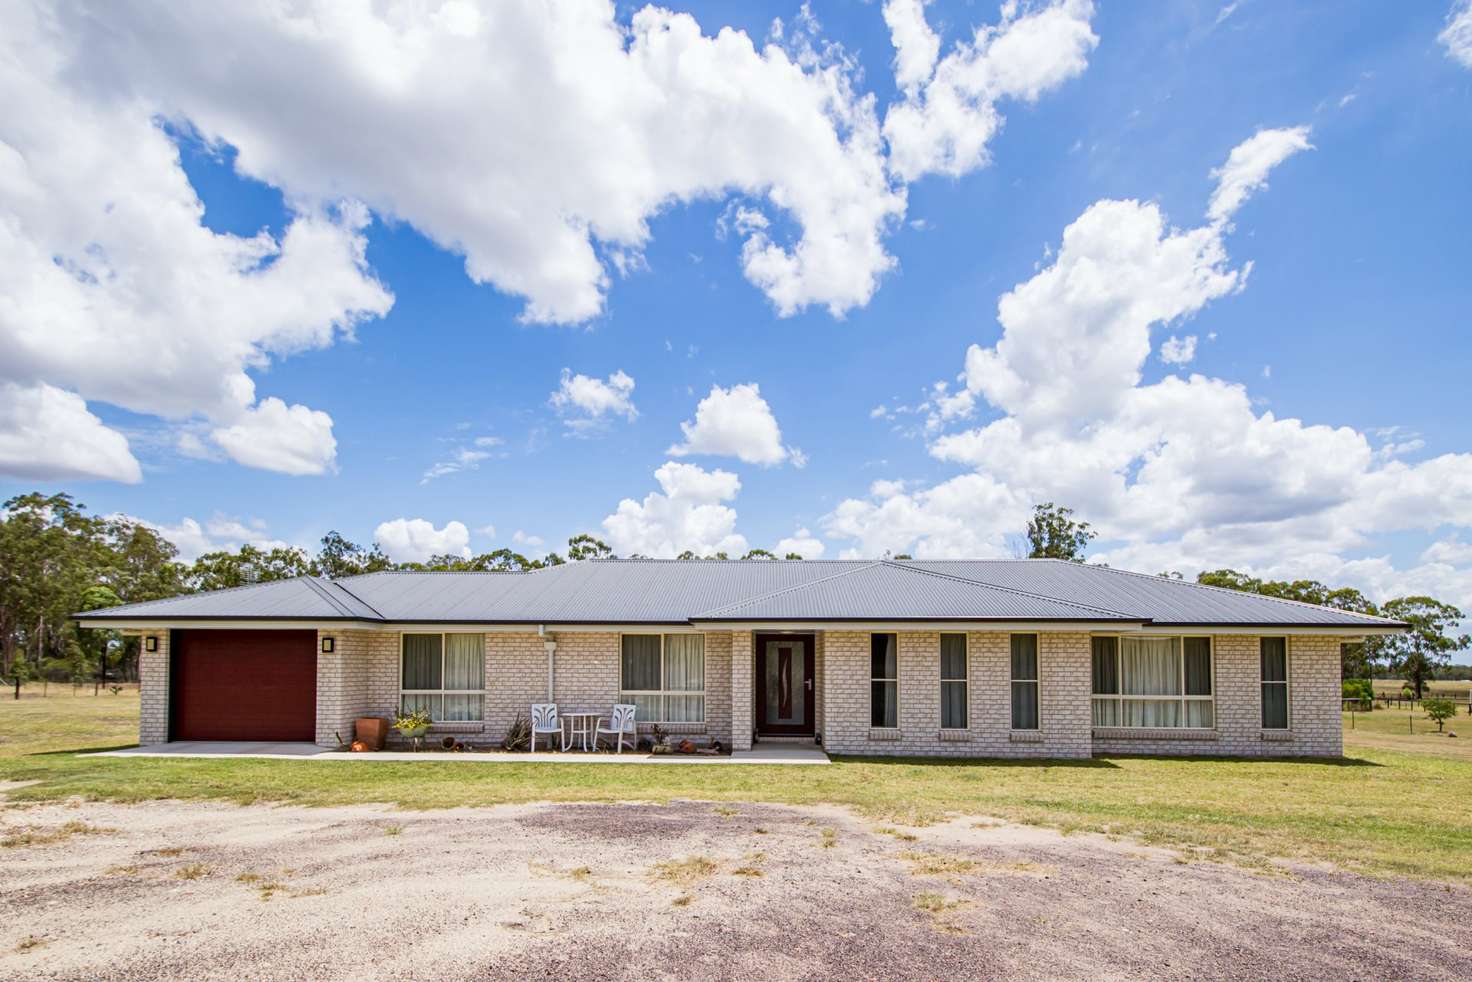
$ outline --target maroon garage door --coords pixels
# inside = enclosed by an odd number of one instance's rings
[[[179,630],[171,634],[171,740],[223,740],[312,741],[315,737],[316,636],[314,631],[268,630]]]

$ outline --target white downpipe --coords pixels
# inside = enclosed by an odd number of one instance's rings
[[[544,644],[547,657],[547,702],[554,703],[555,657],[555,653],[557,645],[556,641],[546,637]]]

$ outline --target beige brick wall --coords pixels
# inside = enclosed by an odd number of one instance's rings
[[[337,746],[339,735],[344,742],[353,740],[355,719],[366,716],[391,717],[398,707],[398,671],[399,635],[385,632],[324,630],[318,632],[316,715],[315,742],[322,747]],[[321,642],[324,637],[334,638],[334,652],[322,653]]]
[[[730,684],[732,729],[730,745],[735,750],[751,750],[754,719],[754,704],[753,675],[754,669],[753,634],[749,631],[732,632]]]
[[[1216,725],[1213,730],[1177,734],[1148,730],[1095,730],[1094,749],[1098,754],[1138,754],[1252,756],[1339,756],[1343,753],[1340,711],[1340,638],[1332,636],[1289,636],[1290,719],[1288,731],[1265,731],[1261,724],[1261,678],[1259,637],[1250,635],[1217,635],[1213,637],[1213,654]]]
[[[139,658],[140,698],[139,745],[161,744],[169,741],[169,656],[170,634],[168,628],[146,629],[141,632]],[[158,651],[150,653],[142,649],[144,637],[158,637]]]
[[[1009,634],[968,633],[968,728],[942,731],[940,724],[939,632],[898,632],[898,728],[879,730],[870,727],[870,634],[866,632],[827,632],[824,645],[824,745],[831,753],[842,754],[1015,757],[1087,757],[1091,752],[1088,699],[1090,683],[1089,642],[1086,634],[1050,633],[1039,636],[1040,729],[1018,733],[1011,728]]]

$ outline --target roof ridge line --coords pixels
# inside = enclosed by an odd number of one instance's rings
[[[692,622],[708,615],[712,615],[750,604],[769,599],[825,582],[855,574],[882,564],[880,560],[865,562],[857,567],[802,583],[757,595],[690,615],[688,620]]]
[[[1036,593],[955,574],[928,569],[890,560],[880,560],[881,564],[892,566],[910,571],[990,588],[1020,596],[1052,602],[1147,623],[1151,622],[1152,618],[1140,616],[1134,613],[1079,602],[1046,594]]]
[[[355,593],[339,582],[332,580],[326,581],[332,586],[341,590],[356,601],[361,604],[381,620],[386,619],[382,613]]]
[[[1249,596],[1293,606],[1322,611],[1326,610],[1393,624],[1404,623],[1375,614],[1370,614],[1264,594],[1259,592],[1240,590],[1192,581],[1150,574],[1099,564],[1084,564],[1084,565],[1114,573],[1151,580],[1156,580],[1204,590],[1220,592],[1237,596]],[[1071,562],[1066,560],[1051,559],[1055,562]]]
[[[332,596],[326,588],[321,584],[316,576],[307,575],[300,578],[307,587],[340,613],[346,616],[357,617],[357,613],[351,610],[337,598]]]

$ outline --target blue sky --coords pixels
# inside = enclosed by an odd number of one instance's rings
[[[17,354],[0,407],[0,492],[67,490],[97,511],[131,514],[165,529],[187,553],[253,539],[310,545],[329,527],[412,559],[431,547],[478,552],[506,544],[533,555],[589,530],[630,554],[801,543],[806,554],[1009,554],[1033,501],[1067,502],[1100,527],[1099,559],[1147,571],[1235,566],[1353,583],[1380,595],[1424,590],[1472,604],[1472,444],[1465,425],[1472,153],[1472,25],[1464,5],[1363,3],[955,4],[891,5],[890,22],[928,25],[939,47],[901,86],[891,26],[880,3],[679,4],[701,33],[643,26],[633,5],[568,4],[586,20],[580,34],[533,6],[441,11],[344,26],[306,45],[261,13],[221,26],[128,3],[9,13],[11,44],[28,44],[10,83],[32,86],[32,109],[0,109],[0,137],[22,163],[0,165],[0,215],[13,218],[14,304],[0,314],[0,339]],[[1205,216],[1232,152],[1262,132],[1266,154],[1244,199],[1216,224]],[[679,39],[688,63],[651,60],[606,85],[600,73],[628,70],[635,37]],[[907,102],[940,140],[903,149],[885,117]],[[755,49],[689,67],[725,28],[749,35]],[[232,265],[217,254],[264,233],[272,255]],[[767,244],[798,264],[767,277],[744,257]],[[797,242],[828,222],[840,229],[809,268]],[[96,160],[102,174],[45,171],[47,156]],[[968,114],[943,118],[948,58]],[[601,383],[555,404],[564,371]],[[1192,357],[1163,361],[1167,339],[1195,338]],[[194,195],[204,208],[196,217],[156,218]],[[320,249],[289,245],[291,228],[317,230]],[[997,304],[1011,290],[1021,299],[1004,333]],[[1002,42],[1033,27],[1035,45],[1019,52]],[[438,78],[418,42],[452,68]],[[1064,230],[1078,222],[1080,246],[1063,251]],[[1081,296],[1095,267],[1105,296]],[[600,25],[624,43],[596,48]],[[459,454],[466,467],[425,478]],[[1175,266],[1170,240],[1195,251]]]

